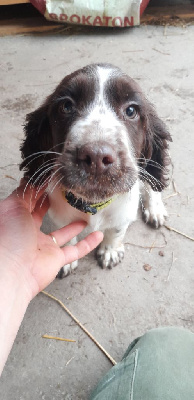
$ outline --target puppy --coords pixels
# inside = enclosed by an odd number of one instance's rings
[[[169,163],[168,150],[168,143],[171,137],[165,125],[158,117],[153,107],[146,99],[137,83],[118,68],[108,64],[92,64],[65,77],[55,90],[38,109],[27,115],[25,130],[25,139],[21,147],[23,161],[19,167],[25,171],[25,176],[31,184],[41,187],[47,182],[50,205],[49,214],[55,225],[59,228],[73,221],[82,219],[88,223],[86,231],[102,230],[105,238],[97,250],[97,258],[99,265],[103,268],[111,268],[121,262],[124,256],[123,238],[129,225],[136,219],[139,201],[141,197],[144,220],[158,227],[163,224],[167,214],[161,198],[161,192],[167,185],[167,167]],[[77,265],[76,261],[69,265],[64,266],[59,273],[60,278],[67,276]],[[143,193],[140,194],[140,182],[143,182]]]

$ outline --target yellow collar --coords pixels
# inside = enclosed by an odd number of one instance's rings
[[[75,208],[82,212],[89,214],[94,215],[100,210],[106,207],[110,204],[111,204],[115,197],[110,199],[103,202],[92,204],[86,202],[80,198],[76,198],[72,192],[68,192],[64,191],[62,192],[63,196],[70,205]]]

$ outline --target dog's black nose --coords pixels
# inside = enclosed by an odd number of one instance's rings
[[[77,156],[78,163],[88,172],[92,174],[98,174],[102,173],[113,165],[116,161],[116,153],[113,147],[109,144],[105,142],[101,141],[102,142],[98,142],[88,143],[82,146],[78,149]]]

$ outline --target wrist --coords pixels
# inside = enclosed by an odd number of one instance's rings
[[[30,302],[36,293],[38,293],[38,286],[32,276],[30,272],[30,266],[27,265],[27,263],[23,263],[20,259],[14,256],[5,250],[1,251],[0,249],[0,260],[1,258],[0,268],[1,284],[4,282],[8,286],[10,291],[15,292],[17,291],[18,295],[23,298],[23,300],[27,307]]]
[[[7,258],[4,253],[4,255],[1,259],[0,274],[1,277],[0,282],[0,291],[1,295],[0,298],[0,355],[1,353],[0,362],[0,375],[3,368],[16,336],[20,325],[32,296],[31,290],[30,290],[25,281],[24,275],[18,265],[13,261]]]

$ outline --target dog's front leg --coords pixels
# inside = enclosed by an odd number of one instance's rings
[[[107,229],[104,234],[104,239],[103,241],[98,248],[96,253],[97,257],[98,264],[103,268],[107,268],[111,269],[122,261],[124,257],[124,248],[123,241],[126,231],[128,227],[128,224],[127,224],[121,228],[117,228]]]
[[[82,218],[74,218],[74,216],[72,216],[71,210],[71,206],[66,202],[64,200],[62,196],[60,191],[56,188],[55,192],[50,194],[49,197],[51,207],[50,208],[48,212],[50,218],[51,230],[55,231],[53,230],[59,229],[69,224],[77,219],[77,220]],[[72,263],[64,265],[60,270],[57,275],[57,278],[62,279],[68,275],[71,274],[72,271],[76,269],[78,265],[78,261],[76,260],[72,262]],[[77,237],[75,237],[70,240],[68,244],[75,245],[77,242]]]
[[[76,269],[78,266],[78,260],[73,261],[72,263],[64,265],[60,270],[57,275],[57,278],[62,279],[72,273],[74,269]],[[74,237],[69,243],[69,244],[74,245],[77,243],[77,237]]]
[[[153,191],[150,185],[146,182],[144,182],[143,197],[143,217],[146,223],[150,223],[156,227],[157,228],[163,225],[166,217],[167,217],[167,212],[163,203],[162,199],[161,192]]]

